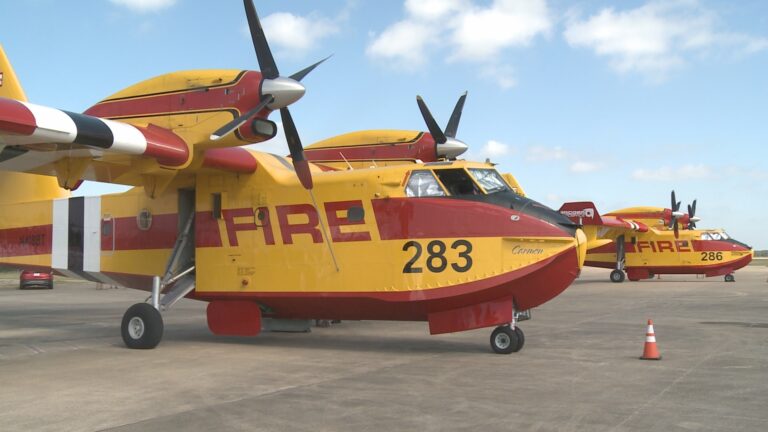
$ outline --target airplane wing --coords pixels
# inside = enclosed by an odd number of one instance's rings
[[[277,126],[266,118],[273,110],[264,107],[256,113],[249,112],[230,132],[228,136],[215,142],[209,139],[211,132],[247,111],[255,96],[243,97],[244,92],[262,82],[262,74],[251,71],[221,70],[171,74],[151,79],[128,88],[97,104],[84,113],[75,113],[28,102],[4,50],[0,47],[0,170],[54,176],[62,188],[73,190],[84,180],[89,180],[145,187],[150,195],[187,173],[205,169],[250,173],[255,172],[255,159],[241,145],[263,141],[275,135]]]

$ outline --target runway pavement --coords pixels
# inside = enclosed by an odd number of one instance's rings
[[[18,291],[14,280],[0,281],[0,430],[219,431],[503,431],[765,431],[768,417],[768,268],[751,266],[738,272],[736,283],[724,283],[721,278],[703,279],[692,276],[671,276],[639,282],[609,283],[607,271],[589,270],[558,298],[533,311],[533,320],[521,324],[527,339],[522,352],[510,355],[493,355],[489,345],[490,329],[429,337],[426,323],[345,322],[305,334],[266,333],[254,338],[222,338],[209,335],[205,321],[205,304],[184,300],[165,315],[165,337],[157,350],[126,350],[119,335],[120,317],[131,304],[145,299],[146,293],[123,289],[97,289],[94,284],[59,280],[52,291]],[[653,319],[662,361],[640,361],[648,317]]]

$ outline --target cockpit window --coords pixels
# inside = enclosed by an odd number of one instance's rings
[[[469,171],[478,183],[485,189],[487,193],[491,193],[509,190],[509,188],[507,184],[495,169],[484,169],[470,168]]]
[[[482,195],[482,192],[472,180],[468,173],[463,169],[440,169],[435,171],[435,173],[452,196],[465,195]]]
[[[420,170],[412,172],[406,186],[406,197],[429,197],[444,196],[446,195],[431,171],[429,170]]]
[[[723,231],[719,231],[721,232],[705,232],[701,234],[701,240],[727,240],[731,238]]]

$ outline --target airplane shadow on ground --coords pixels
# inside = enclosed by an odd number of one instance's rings
[[[426,354],[467,353],[484,353],[493,354],[487,342],[487,334],[476,341],[447,340],[443,338],[430,336],[426,331],[423,338],[392,336],[374,336],[355,334],[343,334],[336,336],[332,335],[333,328],[324,329],[307,333],[266,332],[253,337],[245,336],[217,336],[210,333],[206,328],[202,327],[198,330],[192,331],[176,331],[171,329],[165,333],[162,344],[188,343],[201,343],[294,349],[333,350],[355,352],[405,353]]]

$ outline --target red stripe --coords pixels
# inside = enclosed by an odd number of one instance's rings
[[[146,96],[139,94],[128,98],[103,101],[85,111],[85,114],[103,118],[138,117],[143,117],[173,113],[182,113],[187,111],[221,110],[236,109],[240,112],[244,112],[258,104],[259,100],[259,88],[262,77],[259,72],[249,71],[243,74],[237,82],[232,85],[223,85],[218,87],[204,86],[187,89],[181,89],[177,92]]]
[[[36,226],[6,229],[0,230],[0,257],[11,257],[41,255],[50,254],[52,249],[52,225],[41,225]]]
[[[37,127],[35,118],[31,111],[23,104],[15,100],[0,97],[0,130],[7,133],[27,136],[33,134]]]
[[[207,247],[222,247],[222,241],[219,227],[218,220],[214,218],[211,211],[204,211],[202,212],[196,212],[195,221],[195,237],[196,247],[200,248]]]
[[[749,249],[737,244],[725,241],[715,240],[693,240],[692,243],[694,251],[701,252],[708,251],[719,252],[744,251],[748,251]]]
[[[147,142],[147,147],[143,155],[155,158],[160,164],[168,166],[177,166],[182,165],[188,161],[190,153],[188,146],[184,140],[174,133],[166,129],[151,124],[145,128],[137,128],[144,136]]]
[[[548,223],[524,214],[508,209],[484,203],[446,198],[391,198],[373,200],[372,202],[381,240],[432,238],[506,237],[513,236],[547,236],[564,237],[569,235]],[[520,219],[514,222],[511,216],[516,216]]]
[[[435,143],[431,135],[424,133],[415,142],[395,143],[375,143],[351,146],[326,147],[315,149],[309,148],[305,149],[305,158],[310,161],[341,161],[345,159],[349,161],[394,160],[413,160],[418,159],[424,162],[431,162],[437,159]]]
[[[600,253],[616,253],[616,244],[615,242],[612,242],[605,244],[595,248],[589,249],[588,248],[587,254]],[[625,243],[625,245],[630,245],[634,246],[630,243]]]
[[[140,230],[138,226],[136,217],[114,218],[114,236],[115,251],[161,249],[169,249],[173,248],[177,237],[178,229],[178,214],[162,214],[152,216],[152,223],[148,230]],[[112,250],[112,243],[110,237],[102,236],[102,251]]]
[[[235,147],[229,148],[216,148],[206,150],[204,154],[203,165],[205,167],[224,170],[232,172],[249,174],[255,172],[257,168],[257,163],[255,158],[246,149]]]

